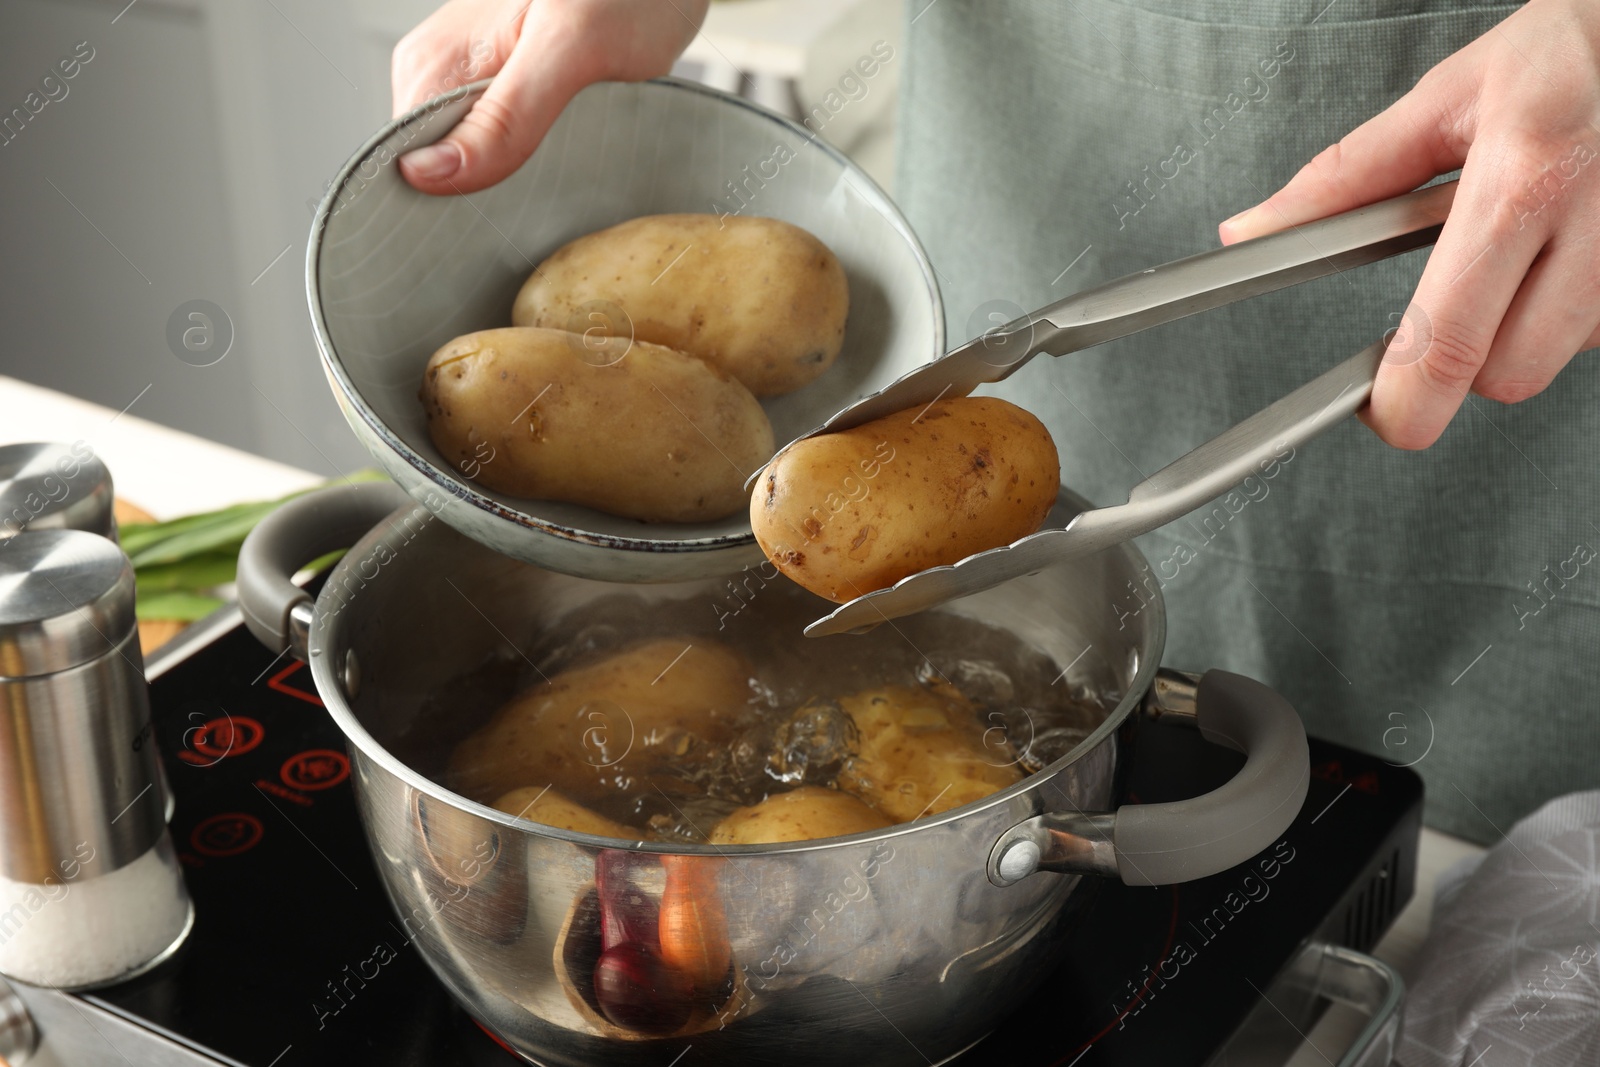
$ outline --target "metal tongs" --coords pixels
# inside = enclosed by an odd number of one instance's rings
[[[803,438],[846,429],[947,397],[968,395],[980,384],[1003,381],[1037,354],[1066,355],[1167,322],[1433,244],[1450,210],[1457,184],[1453,180],[1329,218],[1145,270],[1054,303],[974,339],[849,406]],[[1064,528],[1039,531],[1016,542],[908,576],[892,586],[855,598],[805,628],[807,637],[866,631],[881,623],[975,593],[1067,559],[1087,555],[1158,528],[1228,491],[1282,446],[1296,447],[1355,413],[1367,400],[1389,339],[1384,338],[1137,484],[1124,504],[1081,512]]]

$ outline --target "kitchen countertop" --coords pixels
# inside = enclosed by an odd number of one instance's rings
[[[36,441],[87,442],[111,472],[116,494],[161,519],[216,509],[236,503],[275,498],[322,483],[324,478],[139,418],[136,414],[138,398],[123,413],[8,377],[0,376],[0,444]]]
[[[0,444],[28,441],[87,441],[111,471],[118,495],[163,519],[253,500],[271,499],[323,482],[316,475],[144,420],[127,410],[119,412],[0,375]],[[1481,846],[1426,828],[1422,835],[1416,895],[1372,954],[1408,975],[1431,920],[1434,886],[1440,874],[1461,859],[1482,853]],[[1292,1062],[1292,1067],[1327,1062],[1328,1055],[1348,1044],[1351,1021],[1332,1011],[1308,1036],[1308,1045]]]

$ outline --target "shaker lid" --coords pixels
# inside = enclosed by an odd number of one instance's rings
[[[77,530],[30,530],[0,541],[0,677],[29,677],[55,672],[79,665],[111,651],[135,625],[135,584],[132,564],[117,545],[104,537]]]
[[[115,536],[112,481],[109,472],[85,441],[70,445],[55,443],[25,443],[0,446],[0,541],[25,530],[80,529],[108,537]]]

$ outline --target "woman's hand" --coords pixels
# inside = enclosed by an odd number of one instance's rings
[[[1510,404],[1538,394],[1580,349],[1600,344],[1600,3],[1590,0],[1533,0],[1499,25],[1428,72],[1407,95],[1313,159],[1278,193],[1219,227],[1224,244],[1250,238],[1398,195],[1459,167],[1462,173],[1453,208],[1381,369],[1364,419],[1385,441],[1400,448],[1421,449],[1435,442],[1470,390]]]
[[[446,195],[476,191],[504,179],[531,155],[568,101],[584,86],[602,80],[638,81],[665,74],[698,31],[709,0],[450,0],[398,42],[392,61],[393,112],[398,116],[434,97],[473,80],[495,75],[495,81],[456,127],[439,142],[399,157],[403,178],[423,192]]]

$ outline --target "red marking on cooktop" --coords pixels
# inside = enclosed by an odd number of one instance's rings
[[[281,767],[280,776],[286,784],[297,789],[312,791],[327,789],[339,784],[348,778],[350,769],[348,757],[342,753],[331,749],[315,749],[303,751],[289,758]]]
[[[252,815],[236,812],[226,812],[210,816],[196,826],[190,836],[190,843],[200,854],[213,857],[226,857],[240,854],[254,847],[262,838],[264,831],[262,822]]]
[[[320,707],[325,707],[324,702],[314,692],[310,692],[285,684],[285,680],[307,665],[301,661],[295,661],[271,677],[268,683],[269,688],[302,700]]]
[[[224,717],[211,719],[194,730],[190,740],[194,753],[217,760],[225,757],[242,755],[256,748],[262,741],[265,731],[261,723],[255,719],[243,716],[234,716],[225,713]]]

